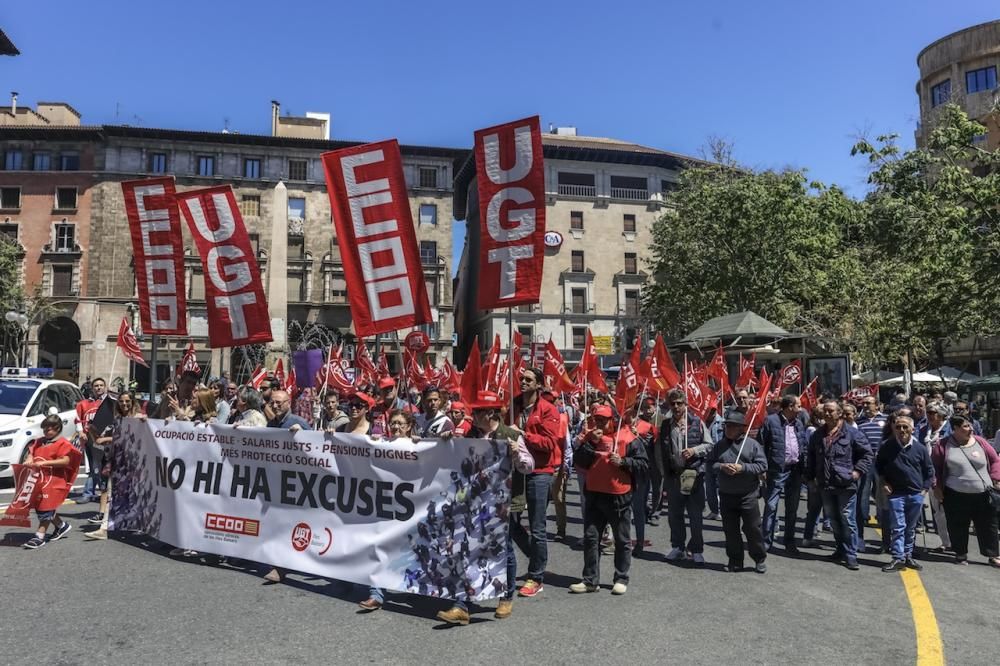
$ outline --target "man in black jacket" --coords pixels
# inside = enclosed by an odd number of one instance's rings
[[[801,475],[807,443],[804,427],[799,419],[799,398],[794,395],[785,395],[781,399],[779,412],[767,416],[759,432],[759,438],[767,459],[767,473],[763,527],[765,547],[770,550],[777,530],[779,497],[784,493],[785,516],[784,533],[784,545],[787,554],[798,553],[795,541],[795,527],[801,489]]]
[[[718,473],[721,516],[725,537],[728,562],[727,571],[738,572],[743,568],[744,548],[740,527],[746,537],[749,553],[755,564],[755,571],[762,574],[766,572],[766,553],[761,527],[761,515],[759,505],[759,476],[767,470],[768,463],[763,449],[758,442],[746,435],[746,420],[742,413],[732,411],[726,417],[723,437],[714,447],[707,461]]]

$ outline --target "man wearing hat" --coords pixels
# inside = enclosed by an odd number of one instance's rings
[[[378,396],[376,404],[372,409],[368,417],[372,425],[371,433],[373,437],[388,437],[389,433],[388,426],[388,416],[394,409],[406,409],[407,403],[398,397],[396,382],[392,377],[384,377],[378,381]]]
[[[718,476],[721,517],[725,538],[728,561],[727,571],[738,572],[744,567],[744,546],[740,528],[747,539],[747,549],[755,564],[754,570],[761,574],[766,572],[766,552],[761,525],[761,516],[758,499],[759,495],[759,476],[768,470],[768,462],[762,446],[754,439],[746,435],[746,419],[744,414],[734,410],[725,417],[723,437],[713,448],[707,460]]]
[[[645,476],[648,462],[644,443],[626,425],[613,436],[601,435],[595,441],[589,437],[576,452],[575,459],[578,465],[586,469],[586,507],[584,517],[584,565],[582,581],[569,587],[572,593],[596,592],[599,588],[600,538],[606,526],[610,525],[614,540],[614,574],[612,594],[626,594],[631,560],[630,537],[632,493],[636,481]]]
[[[473,426],[473,421],[468,415],[468,409],[465,403],[457,400],[452,400],[449,409],[448,414],[454,425],[452,432],[453,437],[468,437],[469,433]]]

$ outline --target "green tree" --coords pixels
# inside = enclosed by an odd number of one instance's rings
[[[19,245],[13,242],[6,235],[0,235],[0,328],[0,336],[5,342],[4,355],[0,360],[0,365],[13,361],[12,357],[6,356],[7,352],[12,351],[17,344],[13,341],[20,341],[22,331],[18,324],[9,322],[4,318],[4,314],[9,311],[22,311],[25,307],[25,297],[20,272],[20,268],[23,257],[23,253]]]
[[[838,188],[809,181],[804,172],[790,169],[779,171],[742,168],[730,163],[697,166],[681,172],[679,188],[671,194],[670,205],[654,226],[653,259],[650,266],[655,279],[645,293],[644,314],[670,337],[681,337],[712,317],[749,309],[787,329],[838,339],[852,328],[846,319],[863,273],[860,254],[844,242],[850,234],[860,234],[862,207]]]
[[[977,141],[987,129],[967,116],[956,104],[941,108],[935,127],[929,132],[925,147],[905,152],[898,147],[895,135],[879,136],[874,143],[861,139],[851,153],[867,156],[872,168],[869,180],[873,188],[865,202],[863,250],[877,267],[876,278],[885,293],[883,315],[895,322],[898,347],[909,349],[919,357],[940,354],[944,343],[975,335],[995,335],[1000,329],[1000,284],[993,278],[1000,269],[1000,155]]]

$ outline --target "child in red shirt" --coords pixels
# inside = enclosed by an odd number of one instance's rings
[[[56,510],[65,500],[76,476],[80,462],[80,454],[67,439],[60,436],[64,424],[58,415],[49,415],[41,423],[43,437],[37,440],[30,446],[25,465],[41,472],[43,478],[39,481],[41,488],[35,509],[39,522],[39,527],[34,537],[23,545],[28,549],[36,549],[46,544],[46,534],[50,524],[54,525],[55,530],[48,541],[56,541],[66,536],[71,529],[71,525],[57,515]]]

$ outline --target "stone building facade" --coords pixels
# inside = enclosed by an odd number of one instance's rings
[[[674,187],[680,170],[694,159],[613,139],[549,133],[542,136],[545,161],[546,230],[558,233],[562,241],[546,248],[540,304],[518,307],[511,315],[514,328],[528,340],[540,343],[552,339],[569,362],[579,360],[588,327],[599,342],[611,344],[610,355],[615,356],[628,349],[637,334],[649,328],[639,312],[642,292],[649,279],[653,224],[667,200],[666,194]],[[468,220],[467,241],[458,272],[456,291],[456,323],[461,341],[468,346],[476,334],[486,346],[497,333],[506,347],[509,332],[506,311],[480,312],[476,307],[479,241],[479,213],[473,160],[468,161],[457,174],[455,214]],[[467,346],[458,351],[463,362],[469,351]]]
[[[39,325],[33,325],[28,339],[31,362],[56,367],[63,376],[93,376],[110,373],[120,318],[129,315],[138,326],[131,242],[120,184],[124,180],[173,174],[179,191],[229,183],[233,188],[255,249],[265,286],[270,278],[267,257],[271,241],[274,186],[283,181],[288,193],[288,320],[300,328],[316,323],[334,334],[352,339],[351,321],[339,249],[335,236],[320,154],[357,143],[316,138],[108,126],[70,130],[42,126],[0,126],[0,151],[4,156],[20,150],[26,161],[0,172],[0,184],[20,187],[25,193],[48,192],[47,200],[26,202],[5,225],[17,224],[21,237],[29,226],[37,236],[42,220],[56,227],[63,211],[52,208],[53,188],[80,181],[76,209],[67,219],[75,225],[78,240],[72,251],[57,258],[74,262],[73,285],[63,304],[65,314],[79,329],[77,359],[54,359],[39,342]],[[463,160],[468,151],[450,148],[401,146],[409,196],[435,322],[423,328],[432,340],[432,356],[450,355],[452,344],[452,185],[454,164]],[[185,224],[186,284],[189,300],[189,332],[201,365],[238,374],[242,370],[236,361],[208,348],[202,265]],[[56,297],[50,277],[47,282],[41,237],[25,245],[25,279],[29,289],[39,284],[42,296]],[[79,172],[32,170],[34,154],[61,154],[71,143],[80,155]],[[165,376],[169,362],[175,363],[190,339],[161,340],[158,375]],[[396,337],[382,340],[387,352],[398,348]],[[129,368],[119,357],[114,374],[123,376]],[[147,360],[150,352],[148,337],[141,340]],[[145,379],[144,369],[137,368],[140,381]],[[323,123],[317,123],[313,130],[323,132]],[[9,216],[0,210],[0,222]]]

